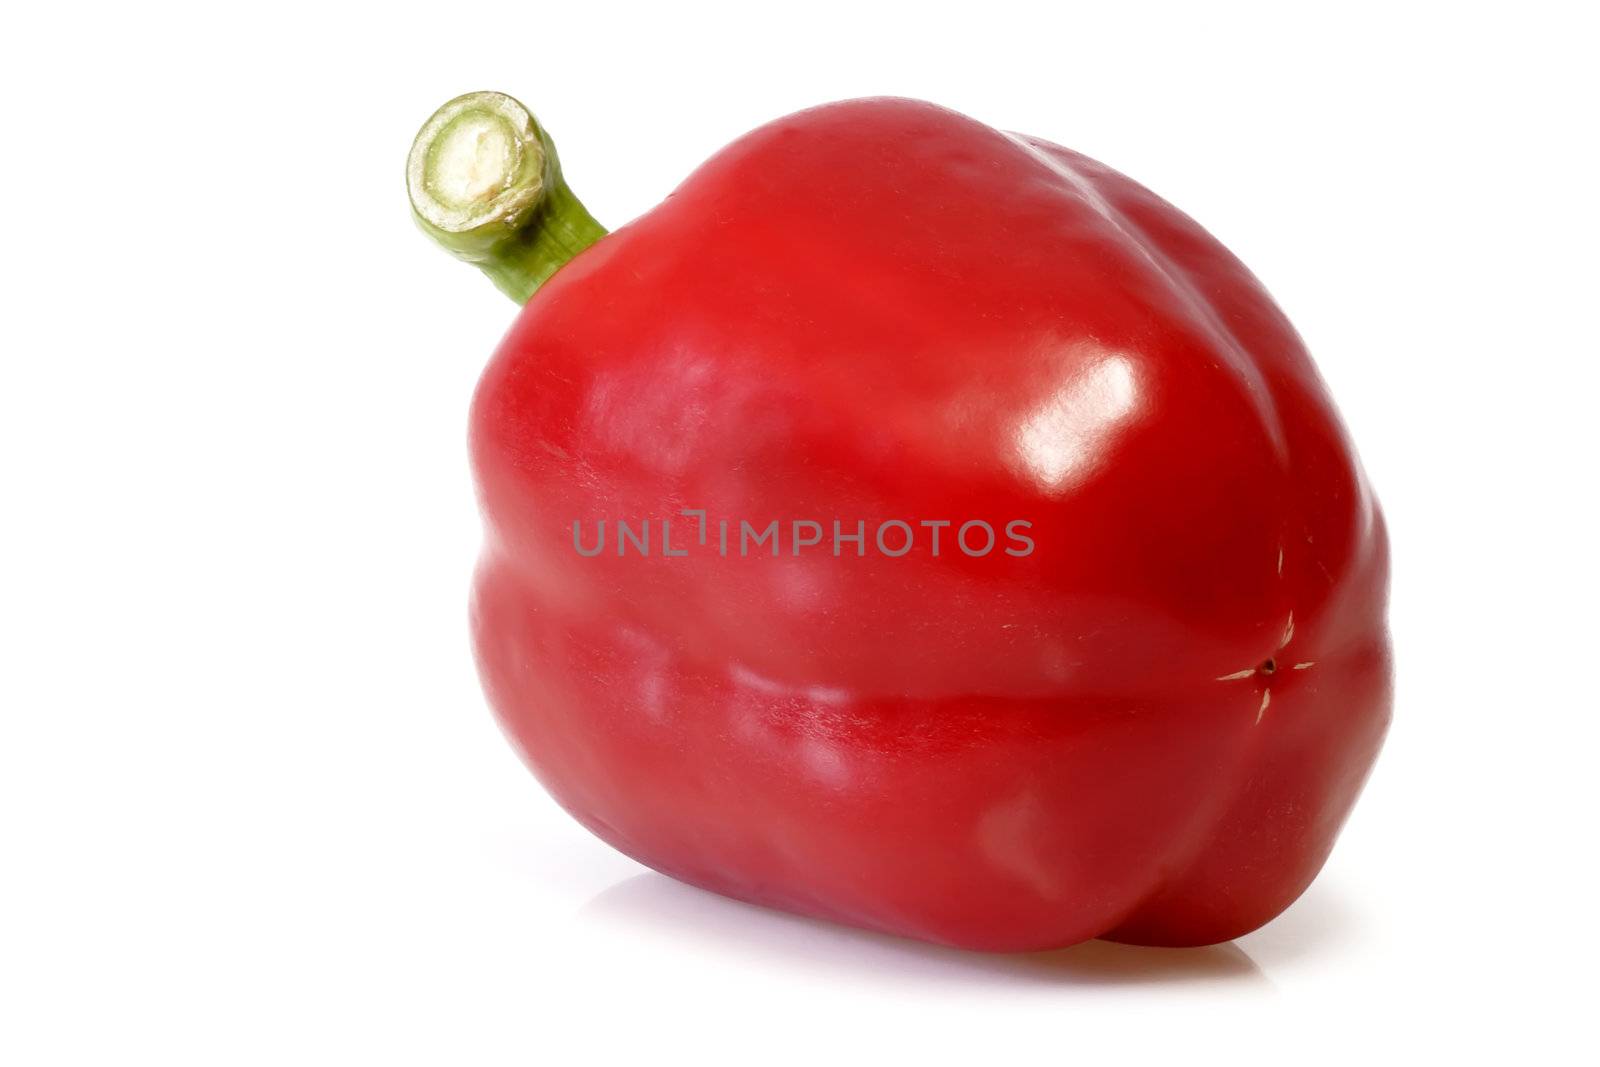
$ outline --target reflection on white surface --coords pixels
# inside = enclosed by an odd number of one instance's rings
[[[920,985],[989,988],[1019,983],[1087,987],[1185,983],[1221,984],[1270,992],[1273,984],[1246,952],[1235,944],[1183,949],[1153,948],[1093,941],[1057,951],[1005,954],[971,952],[863,930],[742,903],[649,872],[630,877],[597,894],[578,914],[579,925],[621,928],[631,953],[652,950],[651,936],[663,935],[675,950],[690,944],[697,958],[744,966],[755,964],[849,981],[880,981],[892,988]]]
[[[1045,492],[1056,494],[1065,491],[1094,469],[1115,434],[1125,424],[1138,405],[1139,385],[1135,368],[1127,356],[1112,354],[1087,366],[1063,383],[1059,390],[1019,424],[1015,442],[1023,463]]]

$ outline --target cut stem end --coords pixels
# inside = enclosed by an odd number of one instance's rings
[[[521,304],[564,263],[606,234],[564,183],[553,143],[534,117],[520,102],[499,92],[472,92],[449,101],[428,119],[414,140],[407,162],[407,184],[413,213],[422,230],[453,255],[478,266],[504,291]]]
[[[465,236],[490,227],[515,227],[540,202],[545,191],[547,159],[534,118],[519,102],[500,93],[480,92],[457,97],[436,111],[416,137],[407,163],[407,182],[413,208],[422,220],[448,234]]]

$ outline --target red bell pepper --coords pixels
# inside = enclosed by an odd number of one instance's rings
[[[1296,332],[1251,273],[1200,226],[1138,184],[1078,153],[916,101],[877,98],[826,105],[775,121],[725,147],[653,211],[608,236],[566,187],[550,139],[520,104],[498,94],[472,94],[447,104],[418,135],[407,178],[422,227],[526,305],[484,374],[471,411],[471,452],[488,531],[471,610],[477,657],[491,705],[534,772],[566,810],[605,841],[655,870],[735,898],[936,942],[987,950],[1042,950],[1096,937],[1166,946],[1221,942],[1252,930],[1287,908],[1318,872],[1379,751],[1391,710],[1391,658],[1385,620],[1388,555],[1382,517],[1324,385]]]

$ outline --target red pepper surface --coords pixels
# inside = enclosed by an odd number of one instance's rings
[[[1387,550],[1382,517],[1324,385],[1296,332],[1250,272],[1200,226],[1138,184],[1078,153],[916,101],[870,98],[807,110],[756,130],[714,156],[656,209],[583,251],[533,295],[484,374],[471,411],[471,451],[488,530],[471,612],[478,660],[492,707],[540,780],[573,817],[615,848],[666,875],[742,900],[944,944],[1001,951],[1050,949],[1097,937],[1162,946],[1219,943],[1259,927],[1293,902],[1320,869],[1375,759],[1390,716],[1391,660],[1385,621]],[[968,555],[955,533],[977,519],[1000,531],[1022,519],[1031,553]],[[717,552],[718,520],[780,523],[781,551]],[[654,526],[651,555],[612,540],[593,558],[575,552],[574,521],[591,549],[601,520]],[[915,548],[897,557],[878,550],[872,531],[891,519],[911,526]],[[819,522],[822,545],[795,553],[792,520]],[[660,518],[670,519],[674,553],[662,556]],[[867,540],[833,545],[833,522]]]

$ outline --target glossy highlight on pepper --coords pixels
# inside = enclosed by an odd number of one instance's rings
[[[1389,720],[1388,553],[1382,516],[1324,384],[1295,330],[1246,267],[1197,224],[1135,182],[1078,153],[910,99],[846,100],[775,120],[717,152],[653,211],[607,235],[565,186],[549,135],[515,100],[481,92],[450,102],[419,134],[407,180],[422,229],[525,305],[485,371],[471,406],[471,452],[487,533],[471,604],[474,644],[488,699],[526,761],[563,808],[613,847],[672,877],[743,900],[939,943],[1000,952],[1054,948],[1096,937],[1159,945],[1205,945],[1243,935],[1283,911],[1316,876],[1376,757]],[[801,517],[880,524],[934,516],[1028,525],[1028,554],[799,552],[575,553],[574,534],[608,518],[683,515],[685,509],[762,524]]]

